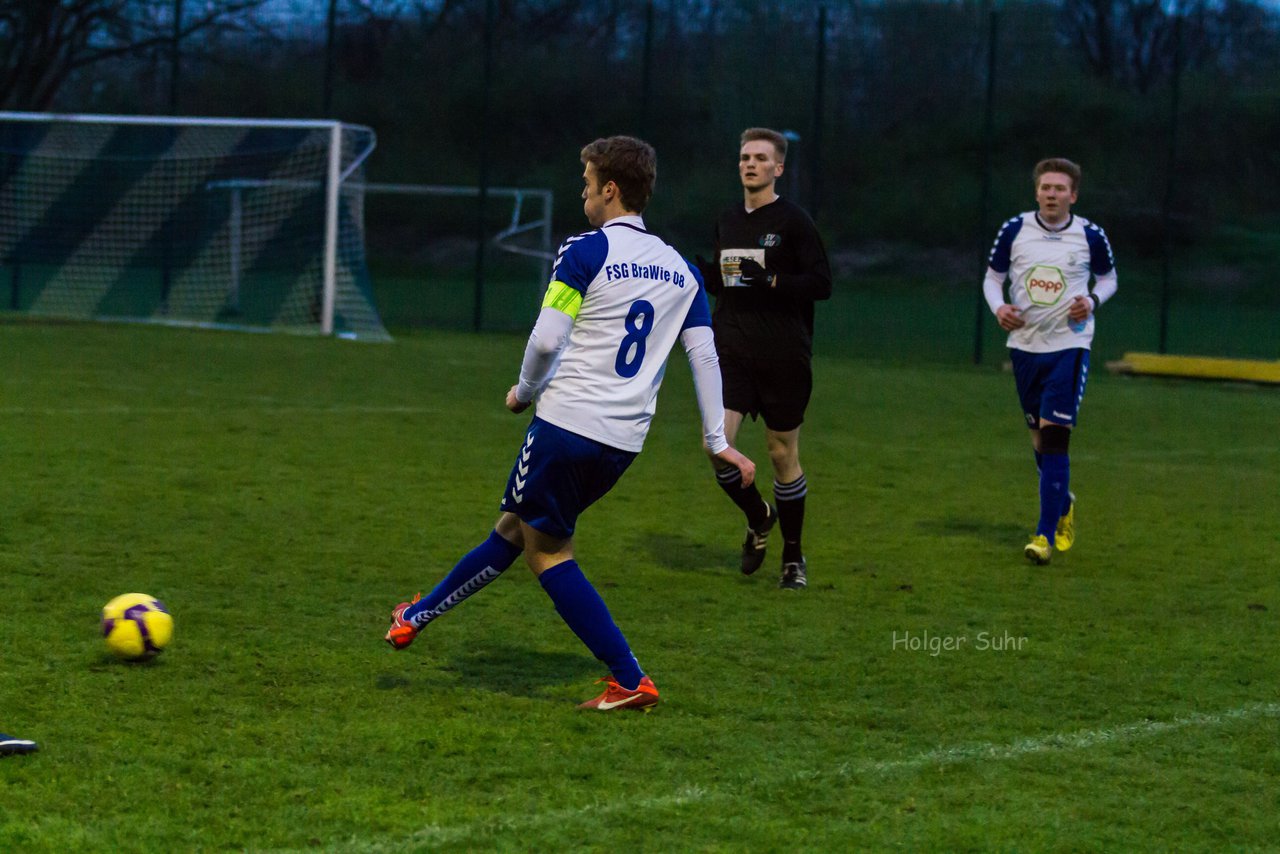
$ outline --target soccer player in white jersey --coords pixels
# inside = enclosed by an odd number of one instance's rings
[[[395,607],[386,640],[396,649],[406,649],[422,628],[501,574],[521,553],[568,626],[610,671],[604,692],[578,707],[597,710],[646,709],[658,702],[658,690],[640,666],[606,606],[575,561],[573,535],[579,514],[610,490],[643,446],[669,354],[678,337],[691,364],[706,446],[715,459],[740,471],[744,485],[754,481],[755,465],[731,446],[725,436],[720,374],[705,291],[693,268],[671,247],[647,231],[640,215],[649,202],[656,174],[656,157],[650,145],[632,137],[617,136],[598,140],[582,148],[584,214],[594,229],[571,238],[561,247],[543,305],[528,342],[517,382],[506,394],[506,408],[518,414],[536,403],[536,411],[508,480],[497,523],[487,539],[465,556],[429,595]]]
[[[1075,539],[1075,496],[1069,491],[1069,441],[1086,387],[1096,310],[1117,292],[1117,279],[1110,245],[1101,227],[1070,212],[1077,199],[1082,170],[1068,159],[1052,158],[1040,161],[1032,172],[1038,209],[1015,216],[1002,226],[991,252],[983,295],[1002,328],[1009,332],[1008,341],[1018,395],[1031,434],[1039,475],[1040,514],[1036,530],[1023,550],[1027,559],[1038,565],[1049,564],[1053,550],[1068,551]],[[1010,282],[1008,302],[1005,298],[1006,277]]]

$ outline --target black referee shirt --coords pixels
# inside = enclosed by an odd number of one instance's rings
[[[708,282],[709,291],[718,298],[712,318],[717,344],[722,353],[760,353],[765,347],[775,353],[795,347],[806,355],[811,354],[814,322],[814,301],[828,299],[832,292],[831,272],[825,249],[811,217],[801,208],[782,197],[749,213],[741,202],[722,213],[716,226],[716,261],[719,265],[721,253],[736,249],[764,249],[765,267],[777,276],[773,288],[724,287],[720,281]]]

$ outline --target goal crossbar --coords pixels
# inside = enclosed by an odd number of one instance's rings
[[[115,114],[92,114],[0,111],[0,120],[11,121],[82,124],[153,125],[178,125],[220,127],[306,128],[321,129],[345,124],[334,120],[280,119],[252,119],[221,117],[192,117],[146,116]]]

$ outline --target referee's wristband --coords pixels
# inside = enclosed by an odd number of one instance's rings
[[[1096,311],[1100,305],[1100,301],[1096,294],[1091,293],[1087,295],[1093,302],[1093,311],[1097,312]]]

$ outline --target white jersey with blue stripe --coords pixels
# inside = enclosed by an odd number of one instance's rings
[[[640,452],[656,407],[656,398],[671,349],[684,328],[711,325],[709,306],[700,278],[676,250],[648,231],[638,215],[612,219],[600,228],[568,239],[560,249],[552,278],[583,296],[570,335],[552,376],[537,400],[537,417],[578,434],[626,451]]]
[[[1044,223],[1036,211],[1019,214],[1003,225],[990,254],[989,266],[995,273],[1008,276],[1009,302],[1017,308],[1026,325],[1009,333],[1007,346],[1030,352],[1052,352],[1073,348],[1090,348],[1094,332],[1093,314],[1082,324],[1069,322],[1068,309],[1074,297],[1089,295],[1090,278],[1106,275],[1115,268],[1110,245],[1102,229],[1085,218],[1072,214],[1066,224],[1056,229]]]

